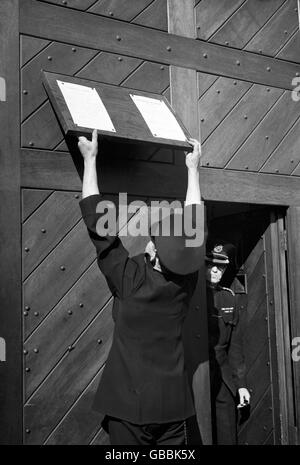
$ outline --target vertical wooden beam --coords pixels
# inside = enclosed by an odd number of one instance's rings
[[[287,281],[287,276],[285,247],[284,218],[282,212],[274,212],[271,214],[270,237],[270,243],[271,247],[269,257],[273,271],[274,295],[274,299],[273,306],[275,318],[277,355],[278,377],[280,411],[281,445],[295,444],[294,409],[292,370],[291,361],[291,343]]]
[[[300,206],[298,207],[290,207],[287,212],[287,244],[288,266],[289,283],[290,305],[290,320],[291,328],[292,350],[299,346],[300,330],[300,256]],[[300,446],[300,360],[295,355],[292,359],[293,376],[294,382],[295,416],[295,421],[297,428],[297,442]],[[299,350],[297,350],[296,355],[299,354]],[[293,341],[295,342],[295,346],[293,346]]]
[[[206,292],[204,265],[201,270],[197,287],[186,322],[184,330],[185,340],[185,351],[188,363],[195,368],[192,382],[199,429],[203,444],[211,444],[210,386],[209,373],[207,327]],[[200,140],[200,129],[198,111],[198,101],[197,74],[196,70],[170,66],[171,104],[193,137]],[[194,12],[194,3],[190,0],[168,0],[168,32],[185,37],[196,38],[196,30]],[[185,169],[183,152],[178,152],[175,157],[175,163],[183,166],[183,172]],[[204,263],[204,246],[203,248],[203,265]]]
[[[22,442],[22,346],[21,275],[21,247],[20,192],[19,127],[19,7],[19,0],[1,0],[0,5],[0,77],[6,88],[0,102],[0,126],[1,130],[0,147],[0,215],[1,231],[0,254],[0,306],[0,337],[4,338],[6,345],[6,361],[0,363],[0,444],[17,444]]]

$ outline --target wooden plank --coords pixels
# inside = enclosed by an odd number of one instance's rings
[[[22,189],[22,220],[23,222],[40,206],[43,201],[45,201],[47,197],[49,197],[53,191],[49,190],[31,189]]]
[[[50,41],[45,40],[33,37],[25,36],[26,35],[21,35],[20,40],[20,54],[21,60],[20,65],[23,66],[30,60],[35,56],[48,45],[50,44]]]
[[[22,367],[21,350],[22,328],[20,319],[21,305],[21,271],[20,267],[21,255],[20,168],[19,139],[19,17],[19,2],[15,0],[2,0],[0,4],[0,76],[6,84],[6,92],[5,99],[0,102],[0,122],[1,132],[6,136],[1,139],[0,160],[0,192],[1,196],[0,209],[0,224],[6,226],[1,228],[0,268],[0,290],[1,306],[0,319],[1,337],[6,341],[6,361],[1,363],[0,384],[0,443],[5,445],[22,443]]]
[[[25,279],[42,261],[51,251],[74,226],[81,217],[81,213],[78,204],[79,195],[71,192],[54,192],[31,216],[23,225],[22,234],[22,246],[25,251],[22,262],[23,268],[23,279]]]
[[[229,0],[221,2],[218,0],[202,0],[199,5],[197,5],[195,9],[196,13],[196,25],[198,33],[198,38],[204,40],[208,40],[236,10],[242,5],[245,0]]]
[[[135,58],[122,55],[108,53],[106,52],[102,52],[95,57],[91,62],[76,74],[79,77],[93,80],[105,83],[118,85],[142,63],[142,60]]]
[[[278,58],[279,58],[290,61],[299,62],[300,37],[300,32],[298,29],[296,32],[283,48],[282,48],[276,56]]]
[[[274,175],[217,169],[201,167],[200,172],[203,199],[207,200],[274,205],[300,205],[300,188],[298,179],[288,176]],[[103,193],[124,192],[135,195],[156,196],[166,196],[170,198],[184,198],[186,182],[178,183],[178,179],[183,177],[182,167],[169,164],[156,163],[118,160],[113,166],[108,161],[103,159],[101,169],[102,176],[101,189]],[[70,155],[62,152],[53,152],[23,149],[21,160],[21,181],[23,187],[71,190],[81,190],[81,179],[76,172]],[[154,177],[158,182],[153,184]],[[111,174],[112,168],[114,173],[113,178]]]
[[[51,3],[56,4],[62,7],[68,8],[72,8],[80,10],[85,10],[91,6],[95,1],[96,0],[68,0],[64,2],[61,0],[38,0],[41,1],[46,1],[47,3]]]
[[[93,14],[85,13],[31,0],[23,0],[20,5],[21,23],[21,33],[36,36],[47,39],[69,43],[75,46],[89,47],[94,49],[123,54],[138,58],[197,70],[212,74],[220,75],[287,89],[292,89],[292,79],[300,69],[299,65],[292,63],[286,63],[279,60],[229,48],[221,48],[217,45],[148,28],[141,26],[103,17]],[[81,28],[83,20],[86,28]],[[139,47],[135,47],[138,42]]]
[[[91,408],[92,402],[103,373],[103,368],[100,371],[72,406],[66,416],[60,421],[45,442],[46,445],[85,445],[90,443],[98,433],[99,427],[104,416]]]
[[[53,43],[49,46],[21,70],[22,94],[22,121],[26,118],[48,98],[42,83],[41,74],[41,70],[73,75],[96,55],[96,51],[80,47],[73,47],[69,45],[57,43]]]
[[[39,327],[25,342],[24,348],[27,352],[25,358],[26,366],[30,367],[30,372],[26,375],[25,395],[27,400],[64,355],[67,350],[84,330],[92,321],[100,310],[110,298],[111,294],[109,290],[104,277],[100,272],[97,263],[94,261],[91,265],[73,285],[71,289],[66,293],[49,314],[47,319],[43,321]],[[87,241],[88,237],[83,238]],[[38,352],[34,352],[37,348]]]
[[[247,368],[251,366],[258,355],[262,350],[263,346],[268,339],[268,324],[266,319],[267,315],[267,308],[266,299],[264,299],[259,306],[254,314],[253,314],[251,319],[247,321],[247,327],[245,332],[244,347],[244,351],[246,364]]]
[[[271,154],[281,141],[300,115],[300,108],[293,100],[290,91],[286,91],[258,124],[244,144],[240,147],[226,167],[232,169],[244,169],[246,165],[250,171],[259,171],[267,160]],[[289,152],[284,155],[285,160],[288,155],[289,157]]]
[[[252,274],[261,256],[264,252],[264,246],[262,238],[257,242],[257,243],[255,247],[247,258],[244,265],[247,276],[253,275]]]
[[[109,437],[105,431],[101,428],[99,432],[95,437],[91,443],[93,445],[110,445]]]
[[[299,247],[300,225],[300,206],[287,209],[287,230],[288,248],[287,252],[288,256],[288,274],[289,278],[290,300],[291,333],[292,341],[294,340],[292,351],[299,347],[299,342],[296,346],[294,337],[295,338],[299,338],[300,332],[300,315],[299,311],[300,305],[300,288],[299,284],[300,280],[300,252]],[[296,414],[296,424],[298,428],[298,444],[300,444],[300,373],[300,365],[295,356],[292,360],[293,370],[294,391]]]
[[[94,248],[91,243],[86,241],[86,229],[83,221],[80,221],[27,279],[24,283],[23,292],[24,307],[29,305],[30,309],[24,317],[24,333],[26,338],[36,328],[74,283],[87,268],[91,263],[94,257]]]
[[[202,141],[203,143],[213,131],[221,122],[250,88],[252,84],[241,81],[220,77],[208,90],[199,101],[199,116],[201,124],[201,129]]]
[[[130,0],[130,2],[127,0],[98,0],[88,11],[100,15],[108,16],[126,21],[130,21],[134,19],[137,15],[149,5],[153,0]]]
[[[270,157],[260,171],[262,172],[269,173],[291,174],[300,161],[300,153],[299,149],[300,139],[300,119],[298,119],[291,129],[286,135],[278,146],[273,152]]]
[[[198,98],[200,99],[205,93],[212,85],[215,82],[220,78],[217,76],[210,74],[198,72],[197,74],[198,86]]]
[[[285,2],[282,6],[266,24],[250,41],[245,48],[246,50],[263,53],[265,55],[275,56],[278,52],[295,32],[299,26],[297,8],[297,0],[290,0]]]
[[[215,167],[224,167],[231,159],[235,153],[257,125],[259,121],[263,119],[266,114],[273,106],[283,92],[283,91],[273,88],[267,88],[263,86],[253,85],[247,93],[242,97],[234,108],[227,116],[206,141],[203,146],[203,164]]]
[[[265,271],[264,255],[262,255],[255,268],[252,274],[248,279],[248,295],[247,314],[247,318],[249,322],[266,297]]]
[[[27,119],[21,126],[21,141],[22,147],[34,147],[44,149],[53,149],[62,141],[63,134],[55,114],[48,99],[44,104]]]
[[[167,5],[167,0],[154,0],[149,6],[132,21],[133,23],[161,30],[168,31]]]
[[[270,358],[272,363],[271,368],[271,382],[273,410],[272,411],[274,430],[274,444],[281,444],[281,426],[280,403],[280,398],[278,376],[278,357],[277,353],[276,328],[276,319],[274,303],[275,282],[274,279],[274,252],[273,248],[274,244],[271,241],[271,226],[269,225],[264,236],[265,261],[266,265],[266,280],[268,300],[267,298],[268,325],[270,354]],[[270,218],[270,224],[273,219],[272,216],[275,213],[271,212],[269,216]]]
[[[25,428],[31,432],[26,435],[26,444],[40,444],[45,441],[57,424],[82,393],[86,387],[92,380],[103,365],[106,359],[110,348],[113,329],[113,322],[111,317],[112,301],[99,313],[97,317],[77,340],[73,347],[74,349],[66,353],[54,370],[49,375],[46,382],[42,384],[32,397],[29,398],[25,405]],[[99,339],[103,340],[101,344],[97,343]]]
[[[200,443],[200,435],[203,444],[211,444],[211,424],[209,364],[207,330],[206,291],[205,274],[203,270],[199,275],[197,286],[193,296],[183,330],[183,338],[186,363],[190,381],[193,391],[197,421],[194,429],[195,443]],[[196,70],[185,69],[172,66],[170,70],[171,103],[182,119],[194,138],[201,140],[197,101],[198,97],[197,76]],[[194,7],[189,0],[168,0],[168,24],[169,32],[195,38]],[[186,170],[185,166],[180,165],[181,177]],[[204,267],[204,259],[205,251],[203,247],[201,260]],[[182,154],[177,154],[177,162],[182,162]]]
[[[286,0],[276,0],[264,2],[260,0],[248,0],[241,5],[241,6],[217,31],[209,40],[215,43],[228,45],[232,47],[243,48],[247,43],[259,30],[285,1]]]
[[[144,62],[141,66],[122,82],[122,86],[154,93],[162,93],[169,85],[170,80],[169,75],[169,67],[164,65],[156,64],[157,63]]]
[[[247,377],[247,386],[249,387],[251,394],[251,410],[253,411],[256,407],[259,402],[267,389],[271,385],[270,370],[270,360],[269,345],[267,340],[262,349],[255,360],[253,364],[247,368],[246,379]]]

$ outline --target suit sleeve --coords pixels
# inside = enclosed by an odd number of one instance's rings
[[[243,322],[239,319],[233,329],[231,337],[230,344],[228,352],[228,359],[232,372],[234,382],[237,389],[242,388],[246,388],[247,385],[246,380],[246,369],[244,353],[244,335]]]
[[[100,235],[97,229],[97,221],[105,214],[97,213],[97,205],[103,198],[101,194],[95,194],[82,199],[79,203],[83,219],[87,228],[89,236],[96,249],[98,266],[105,276],[112,294],[122,298],[127,297],[139,284],[143,277],[143,268],[139,262],[133,258],[129,258],[128,252],[124,247],[121,241],[117,235]]]

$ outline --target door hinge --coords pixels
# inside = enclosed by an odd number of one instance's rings
[[[287,251],[287,235],[286,230],[282,230],[284,231],[281,231],[280,236],[280,247],[282,251]]]

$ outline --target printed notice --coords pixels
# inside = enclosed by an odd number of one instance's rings
[[[58,85],[62,93],[73,120],[76,125],[82,127],[101,130],[105,131],[116,132],[115,128],[107,111],[100,97],[95,88],[92,88],[67,82],[57,80]]]
[[[130,94],[131,97],[141,114],[153,135],[155,137],[165,138],[173,140],[186,141],[186,137],[172,112],[163,100],[156,99],[143,96]]]

